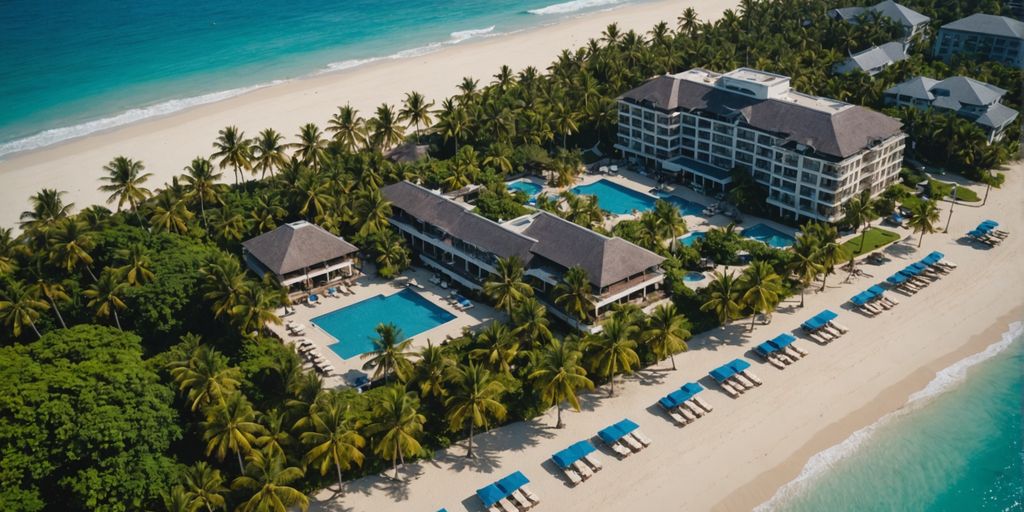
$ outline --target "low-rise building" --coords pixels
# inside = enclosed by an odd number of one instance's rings
[[[905,43],[899,42],[889,42],[852,55],[844,61],[836,65],[833,69],[836,73],[844,74],[856,71],[860,71],[872,76],[876,75],[892,64],[908,59]]]
[[[934,45],[933,52],[934,56],[948,63],[957,55],[999,62],[1014,68],[1024,69],[1024,22],[1007,17],[978,13],[966,17],[943,26],[939,29]]]
[[[884,98],[886,105],[915,107],[922,110],[931,108],[953,112],[960,116],[973,121],[984,130],[990,143],[1001,139],[1005,131],[1018,117],[1018,112],[1002,104],[1001,99],[1006,91],[998,87],[966,77],[960,76],[951,77],[941,81],[921,76],[899,84],[885,91]]]
[[[260,277],[269,274],[280,284],[287,288],[308,288],[353,274],[358,250],[354,245],[316,225],[305,221],[297,221],[280,226],[273,230],[243,242],[243,258],[249,268]]]
[[[468,206],[410,182],[399,182],[383,188],[382,193],[392,206],[391,224],[399,231],[421,262],[461,287],[481,291],[486,280],[497,274],[497,259],[515,257],[524,263],[526,279],[554,315],[572,324],[576,324],[576,318],[555,305],[555,290],[570,267],[581,267],[589,279],[592,310],[581,327],[591,331],[615,303],[633,303],[647,306],[664,296],[660,289],[665,276],[660,267],[665,258],[617,237],[607,237],[546,212],[539,212],[501,223],[495,222],[473,213]]]
[[[781,215],[796,220],[837,221],[842,215],[841,205],[864,189],[876,195],[898,180],[906,137],[898,120],[872,110],[832,99],[804,94],[790,89],[790,77],[744,68],[723,74],[701,69],[657,77],[618,97],[618,134],[616,148],[629,160],[673,176],[678,181],[712,191],[724,190],[730,185],[732,168],[744,169],[769,190],[768,202]]]
[[[922,32],[927,28],[930,18],[907,7],[890,0],[886,0],[872,6],[862,7],[856,6],[839,8],[828,11],[827,15],[834,19],[851,23],[856,23],[864,16],[870,14],[887,17],[904,27],[904,36],[908,40],[917,34]]]

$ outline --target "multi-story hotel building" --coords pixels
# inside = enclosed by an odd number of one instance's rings
[[[526,280],[535,289],[535,296],[547,304],[552,314],[585,330],[594,331],[602,318],[615,304],[630,303],[649,308],[665,296],[660,290],[664,277],[661,267],[664,258],[618,237],[607,237],[546,212],[538,212],[501,223],[494,222],[470,211],[471,206],[457,202],[410,182],[400,182],[382,188],[382,193],[392,206],[391,224],[398,230],[422,263],[444,276],[446,280],[465,288],[479,291],[491,276],[496,275],[498,258],[517,257],[524,263]],[[556,288],[569,268],[582,267],[590,282],[590,301],[592,309],[582,323],[555,305]]]
[[[618,97],[618,139],[615,147],[628,159],[709,192],[725,190],[731,182],[731,169],[743,168],[769,190],[768,202],[782,216],[800,220],[837,221],[842,215],[841,205],[864,189],[875,195],[897,182],[906,139],[900,121],[870,109],[827,98],[812,96],[791,90],[789,77],[743,67],[724,74],[698,69],[657,77]]]
[[[948,63],[957,55],[963,55],[971,59],[982,59],[996,61],[1010,67],[1024,69],[1024,22],[1011,18],[981,13],[976,13],[943,26],[939,30],[935,40],[933,51],[934,56]]]

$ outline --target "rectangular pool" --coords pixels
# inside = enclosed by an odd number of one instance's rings
[[[389,296],[379,295],[314,318],[310,321],[338,341],[328,347],[345,360],[372,351],[374,347],[373,341],[376,337],[375,327],[383,323],[394,323],[401,331],[402,341],[444,324],[456,318],[453,314],[434,304],[410,288]]]
[[[774,248],[786,248],[794,244],[795,239],[787,234],[764,224],[759,223],[743,230],[742,236],[763,242]]]
[[[591,195],[597,197],[599,206],[606,211],[618,215],[629,214],[635,211],[642,212],[648,211],[654,208],[657,199],[663,199],[677,206],[682,215],[699,215],[704,208],[704,206],[670,194],[658,193],[658,197],[631,189],[610,181],[602,179],[591,184],[574,187],[571,192],[580,195]]]

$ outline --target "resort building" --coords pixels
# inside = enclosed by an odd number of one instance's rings
[[[480,291],[487,280],[498,272],[496,267],[498,258],[517,257],[524,263],[526,279],[536,291],[536,296],[548,305],[550,313],[574,325],[577,321],[554,304],[555,289],[569,268],[577,266],[585,271],[590,282],[592,310],[582,328],[596,331],[596,324],[616,303],[634,303],[643,307],[650,306],[665,296],[660,290],[664,275],[660,267],[665,258],[617,237],[607,237],[546,212],[538,212],[501,223],[495,222],[473,213],[470,205],[457,202],[410,182],[400,182],[382,188],[383,195],[392,205],[391,223],[403,236],[423,264],[442,275],[444,279],[467,289]]]
[[[862,51],[853,55],[833,68],[835,73],[844,74],[856,71],[860,71],[872,76],[876,75],[890,65],[908,59],[905,43],[894,41]]]
[[[841,205],[863,189],[877,194],[898,181],[905,140],[900,121],[867,108],[791,90],[789,77],[746,68],[742,68],[723,74],[701,69],[657,77],[618,97],[618,138],[616,147],[625,158],[670,175],[703,191],[725,190],[731,182],[731,169],[744,169],[769,190],[768,202],[781,216],[798,220],[837,221],[842,215]]]
[[[297,221],[280,226],[273,230],[243,242],[243,258],[249,268],[261,277],[269,273],[278,283],[287,288],[305,289],[353,274],[357,248],[340,237],[334,235],[319,226],[303,221]]]
[[[1020,69],[1024,68],[1024,22],[1006,17],[978,13],[942,26],[939,30],[934,44],[933,56],[948,63],[957,55],[1000,62],[1007,66]]]
[[[1006,91],[998,87],[966,77],[960,76],[951,77],[941,81],[921,76],[899,84],[885,91],[884,98],[887,105],[912,107],[924,110],[931,108],[953,112],[960,116],[971,120],[984,130],[990,143],[1001,139],[1005,131],[1018,117],[1018,112],[1002,104],[1001,99]]]
[[[908,40],[926,29],[930,18],[909,8],[890,0],[886,0],[873,6],[863,7],[846,7],[829,10],[827,14],[831,18],[849,23],[856,23],[865,16],[872,15],[889,18],[903,26],[905,39]]]

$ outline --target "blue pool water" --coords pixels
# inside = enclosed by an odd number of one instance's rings
[[[763,242],[774,248],[785,248],[791,246],[795,240],[793,237],[764,224],[757,224],[741,231],[743,236],[749,238]]]
[[[684,282],[697,282],[701,281],[705,279],[705,275],[700,272],[687,272],[684,276]]]
[[[684,246],[688,247],[692,247],[696,241],[706,238],[706,233],[702,232],[692,232],[683,236],[678,239],[680,243]]]
[[[515,181],[507,184],[507,188],[511,191],[520,191],[526,194],[530,198],[534,198],[539,194],[543,187],[532,182],[526,181]]]
[[[559,22],[570,17],[640,0],[346,0],[297,0],[285,3],[271,0],[206,0],[115,1],[103,0],[4,0],[0,9],[0,155],[41,147],[83,135],[234,96],[258,86],[388,59],[411,58],[472,40]],[[291,136],[295,127],[275,126],[277,130]],[[244,127],[250,135],[264,126]],[[494,72],[503,63],[493,62]]]
[[[633,190],[610,181],[602,179],[591,184],[574,187],[571,192],[580,195],[591,195],[597,197],[599,206],[610,213],[619,215],[632,213],[634,211],[644,212],[653,209],[658,198],[663,199],[676,205],[683,215],[698,215],[703,209],[702,205],[668,194],[661,194],[657,197]]]
[[[427,300],[410,288],[389,296],[379,295],[312,319],[312,323],[334,337],[338,342],[328,347],[345,360],[374,350],[373,340],[376,336],[375,328],[382,323],[393,323],[400,329],[404,340],[453,320],[455,316]]]

